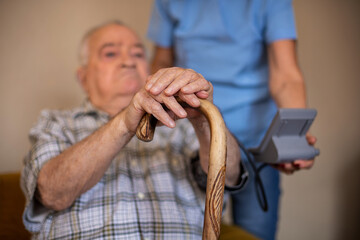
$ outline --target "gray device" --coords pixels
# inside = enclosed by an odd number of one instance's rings
[[[319,150],[308,144],[306,138],[306,134],[315,118],[317,113],[316,109],[302,109],[298,108],[294,109],[286,108],[282,108],[278,110],[259,147],[255,148],[249,150],[253,155],[257,162],[272,163],[280,163],[291,162],[298,159],[312,159],[320,153]]]

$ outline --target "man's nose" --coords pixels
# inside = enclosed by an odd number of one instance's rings
[[[134,58],[131,54],[127,53],[125,54],[123,54],[121,58],[121,67],[134,68],[136,66]]]

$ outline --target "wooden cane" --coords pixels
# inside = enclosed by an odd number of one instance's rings
[[[210,125],[211,137],[209,162],[207,180],[205,211],[203,230],[203,239],[209,240],[218,239],[220,234],[220,227],[222,211],[225,180],[226,158],[226,137],[225,124],[219,111],[210,101],[200,99],[200,105],[199,109],[206,117]],[[136,134],[139,139],[145,141],[151,141],[154,135],[156,123],[156,119],[150,114],[145,114],[139,124]]]

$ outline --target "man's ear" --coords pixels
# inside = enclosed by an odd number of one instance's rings
[[[87,92],[87,86],[86,71],[86,67],[82,66],[78,68],[76,72],[77,79],[83,89],[87,94],[88,90]]]

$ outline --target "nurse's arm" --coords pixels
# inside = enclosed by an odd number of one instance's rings
[[[306,108],[306,96],[304,80],[297,61],[296,52],[296,44],[294,40],[282,40],[271,43],[268,47],[268,53],[270,74],[270,78],[269,82],[270,86],[270,92],[278,107],[281,108]]]
[[[307,108],[305,83],[297,61],[296,50],[296,42],[293,40],[282,40],[271,43],[268,47],[269,68],[270,74],[269,85],[271,94],[276,103],[279,108]],[[275,165],[274,167],[285,173],[290,174],[297,170],[304,169],[308,169],[312,167],[314,163],[314,160],[297,160],[293,163],[279,164]],[[317,139],[308,133],[307,137],[309,144],[314,145]]]

